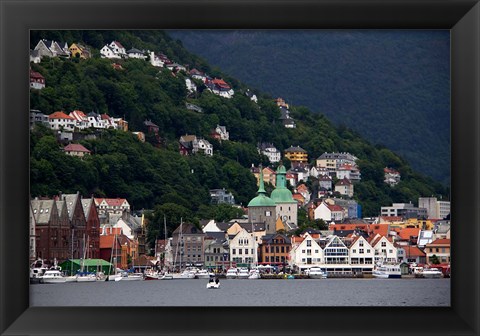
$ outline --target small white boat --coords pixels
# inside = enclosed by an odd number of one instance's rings
[[[173,273],[169,275],[171,275],[173,279],[194,279],[197,271],[195,268],[187,268],[181,273]]]
[[[218,279],[214,281],[213,279],[207,283],[206,288],[209,289],[216,289],[220,288],[220,281]]]
[[[227,270],[226,277],[228,279],[237,279],[238,271],[238,269],[236,268],[230,268]]]
[[[248,279],[248,278],[250,275],[249,270],[246,268],[239,268],[238,271],[237,275],[237,279]]]
[[[47,270],[41,278],[41,282],[46,284],[59,283],[65,283],[66,281],[66,279],[59,270]]]
[[[401,278],[401,272],[400,265],[398,264],[392,264],[378,263],[374,268],[372,272],[372,275],[377,278]]]
[[[420,275],[424,278],[439,278],[443,277],[443,273],[437,268],[424,268],[423,271],[420,272]]]
[[[97,278],[95,274],[91,273],[78,273],[76,277],[76,282],[96,282],[97,280]]]
[[[164,273],[166,274],[163,274],[160,278],[160,280],[172,280],[173,278],[174,277],[170,274]]]
[[[135,273],[123,272],[125,273],[121,273],[121,275],[120,280],[115,279],[115,281],[137,281],[144,280],[143,274],[141,273]]]
[[[248,279],[252,280],[253,279],[259,279],[261,278],[260,273],[257,269],[252,269],[249,274]]]
[[[307,273],[308,273],[309,278],[316,279],[326,279],[327,277],[327,272],[323,270],[319,267],[314,266],[309,269]]]
[[[75,275],[71,275],[73,276],[64,276],[64,277],[67,283],[68,282],[77,282],[77,276]]]

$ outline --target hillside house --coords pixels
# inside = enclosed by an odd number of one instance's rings
[[[325,152],[316,159],[316,164],[318,168],[324,168],[331,172],[335,172],[339,167],[343,165],[347,165],[356,166],[356,161],[358,158],[351,154],[346,152],[340,153],[327,153]]]
[[[345,195],[349,197],[353,197],[354,193],[354,187],[350,180],[349,181],[346,177],[335,184],[335,192],[337,192],[341,194],[341,195]]]
[[[75,119],[66,114],[62,111],[58,111],[53,113],[48,116],[49,120],[50,128],[54,130],[61,130],[69,132],[73,132],[74,129],[76,125]]]
[[[132,48],[126,52],[128,57],[128,58],[132,58],[144,60],[148,57],[146,56],[145,56],[144,52],[140,50],[135,48]]]
[[[333,204],[329,204],[325,202],[323,202],[315,208],[314,213],[314,219],[321,219],[327,222],[335,221],[338,222],[343,220],[346,216],[346,212],[344,208],[338,205]]]
[[[186,135],[180,137],[179,144],[179,148],[180,154],[185,155],[193,155],[201,151],[208,156],[213,156],[213,146],[208,141],[204,139],[198,138],[194,135]]]
[[[74,156],[82,158],[87,155],[91,155],[91,151],[84,147],[83,145],[79,144],[70,144],[66,146],[65,146],[63,150],[67,155]]]
[[[271,143],[259,143],[257,146],[258,152],[263,155],[267,156],[270,162],[273,163],[279,162],[281,158],[281,152]]]
[[[390,186],[394,186],[398,184],[400,182],[401,178],[401,176],[399,172],[392,168],[385,167],[384,170],[384,182],[390,185]]]
[[[91,53],[89,49],[81,44],[77,43],[72,43],[69,48],[69,49],[71,56],[71,57],[75,58],[77,57],[83,59],[87,59],[91,57]]]
[[[39,73],[32,70],[30,70],[30,88],[40,90],[44,88],[45,88],[45,78]]]
[[[290,160],[291,162],[292,167],[294,167],[298,165],[307,164],[308,160],[308,155],[307,151],[302,148],[298,146],[290,146],[290,147],[283,151],[286,158]]]

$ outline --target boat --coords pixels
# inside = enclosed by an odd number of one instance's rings
[[[174,279],[193,279],[195,278],[196,270],[195,268],[188,267],[181,273],[173,273],[169,275]]]
[[[160,278],[160,280],[172,280],[173,278],[174,277],[170,274],[164,273]]]
[[[96,282],[97,280],[97,278],[96,274],[92,273],[84,272],[78,272],[76,278],[76,282]]]
[[[207,289],[216,289],[220,288],[220,282],[218,278],[214,279],[215,278],[210,278],[210,279],[206,286]]]
[[[50,269],[50,270],[45,271],[44,275],[41,278],[41,282],[45,284],[60,283],[65,283],[66,281],[66,277],[64,277],[60,270],[54,270]]]
[[[443,273],[437,268],[424,268],[420,273],[421,277],[426,278],[439,278],[443,277]]]
[[[249,270],[246,268],[242,268],[244,267],[240,268],[239,267],[237,274],[237,279],[248,279],[248,278],[250,275]]]
[[[215,275],[214,274],[205,269],[199,269],[201,270],[197,270],[195,274],[195,278],[200,279],[208,279]]]
[[[30,268],[30,283],[33,284],[37,284],[41,282],[41,279],[44,274],[48,269],[47,265],[44,264],[42,259],[39,259],[32,263],[32,264]]]
[[[401,272],[400,265],[398,264],[387,264],[382,262],[378,262],[375,266],[372,272],[372,275],[377,278],[401,278]]]
[[[121,274],[120,272],[120,280],[115,279],[115,281],[139,281],[144,279],[143,274],[141,273],[126,272],[122,272]]]
[[[308,271],[308,274],[309,278],[314,279],[326,279],[327,277],[327,272],[323,270],[319,267],[313,266],[315,267],[311,267]]]
[[[248,279],[252,280],[253,279],[260,279],[261,275],[260,277],[260,272],[256,269],[252,269],[249,274]]]
[[[236,268],[230,268],[227,270],[226,277],[228,279],[237,279],[238,271],[238,269]]]

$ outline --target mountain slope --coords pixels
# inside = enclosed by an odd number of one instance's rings
[[[443,31],[298,31],[184,31],[168,31],[175,38],[179,39],[189,49],[243,82],[275,96],[280,96],[292,104],[306,106],[313,111],[324,114],[336,124],[349,126],[374,143],[384,145],[405,158],[416,169],[447,185],[450,180],[450,136],[449,31]]]

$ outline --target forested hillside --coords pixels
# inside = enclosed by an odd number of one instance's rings
[[[300,146],[307,151],[312,162],[324,152],[349,152],[358,157],[363,181],[355,185],[355,197],[363,207],[365,216],[378,215],[380,207],[395,202],[416,202],[419,196],[441,195],[448,199],[448,190],[431,179],[415,172],[407,162],[385,147],[373,145],[348,128],[335,126],[323,115],[313,113],[305,107],[291,106],[292,117],[296,120],[297,129],[286,129],[279,120],[280,112],[272,97],[257,91],[258,103],[253,102],[245,94],[247,87],[238,81],[208,66],[204,61],[188,52],[178,43],[172,40],[164,32],[128,31],[115,32],[93,31],[59,31],[53,32],[32,32],[31,44],[32,49],[40,38],[82,43],[92,48],[93,57],[87,60],[51,58],[30,66],[45,77],[47,88],[31,91],[31,108],[49,114],[58,111],[70,112],[74,110],[93,111],[127,119],[130,131],[106,130],[94,139],[80,141],[92,154],[82,159],[64,154],[52,131],[39,125],[31,133],[31,193],[33,197],[80,191],[84,195],[127,198],[134,209],[154,209],[155,219],[160,222],[161,214],[174,213],[179,217],[194,221],[214,217],[227,220],[239,215],[235,210],[210,206],[209,188],[225,188],[233,193],[238,203],[245,206],[255,195],[257,188],[255,178],[250,171],[251,165],[268,164],[267,158],[257,153],[256,144],[262,141],[272,142],[282,151],[292,145]],[[113,40],[121,41],[127,48],[145,49],[164,53],[174,61],[225,79],[236,92],[231,100],[214,95],[197,82],[198,92],[188,96],[185,84],[187,74],[181,71],[174,73],[164,68],[159,69],[142,60],[134,59],[111,60],[99,58],[99,48]],[[204,155],[182,156],[178,150],[179,136],[192,134],[206,138],[214,145],[214,155],[210,157]],[[159,126],[160,142],[147,133],[147,141],[143,144],[130,132],[145,131],[143,123],[147,119]],[[383,168],[388,166],[400,170],[403,180],[394,188],[383,183]],[[220,142],[210,137],[211,131],[218,125],[224,125],[230,133],[230,141]],[[186,101],[202,108],[203,114],[186,108]],[[122,70],[111,67],[114,62],[121,64]],[[310,180],[308,184],[312,187],[316,181]]]
[[[184,30],[168,32],[181,40],[188,49],[200,55],[216,66],[246,83],[271,94],[285,98],[290,104],[307,106],[312,112],[324,114],[337,125],[347,125],[375,144],[384,145],[403,157],[416,169],[447,185],[450,180],[450,87],[449,31],[443,31],[336,30],[324,31],[217,31]]]

